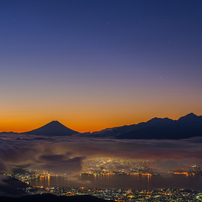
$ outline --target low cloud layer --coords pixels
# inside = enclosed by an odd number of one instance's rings
[[[163,170],[178,168],[179,162],[184,165],[190,163],[202,163],[202,139],[198,138],[186,140],[126,140],[104,139],[93,139],[69,137],[58,137],[48,138],[44,137],[40,138],[35,136],[27,135],[17,135],[13,134],[9,135],[0,135],[0,172],[10,171],[9,170],[10,165],[18,165],[29,164],[32,169],[42,170],[57,174],[65,174],[69,176],[72,176],[80,172],[82,168],[82,163],[84,159],[89,158],[105,157],[110,158],[116,158],[140,160],[151,160],[156,161],[158,166]]]

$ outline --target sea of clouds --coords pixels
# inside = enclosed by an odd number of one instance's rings
[[[158,168],[163,171],[177,168],[179,165],[184,166],[194,164],[202,164],[202,137],[180,140],[127,140],[105,139],[92,138],[72,137],[48,137],[31,135],[17,134],[0,134],[0,172],[11,172],[12,165],[28,165],[29,168],[43,171],[44,169],[50,173],[59,174],[65,174],[68,176],[73,176],[79,173],[82,169],[82,164],[85,159],[92,158],[114,158],[140,160],[151,160],[156,162]]]

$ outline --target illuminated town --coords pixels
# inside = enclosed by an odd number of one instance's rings
[[[169,188],[165,188],[150,190],[138,190],[115,188],[105,189],[107,188],[71,187],[50,187],[50,178],[53,176],[58,176],[52,174],[45,171],[41,173],[38,171],[33,171],[29,169],[16,166],[13,166],[13,169],[23,170],[23,173],[17,172],[13,174],[8,173],[5,175],[13,177],[28,185],[25,191],[29,194],[40,194],[49,193],[54,194],[59,196],[62,195],[70,196],[79,195],[90,195],[107,200],[111,200],[123,202],[132,201],[198,201],[202,200],[202,192],[185,189]],[[201,175],[202,167],[199,165],[190,165],[189,169],[172,170],[167,172],[158,172],[154,162],[148,161],[139,161],[129,160],[113,159],[102,158],[98,159],[89,159],[84,161],[83,169],[80,175],[87,175],[96,177],[101,175],[105,176],[116,175],[123,175],[146,176],[149,181],[152,175],[181,175],[188,176]],[[36,178],[40,180],[45,179],[49,182],[48,186],[31,186],[30,184],[31,180],[36,179]]]

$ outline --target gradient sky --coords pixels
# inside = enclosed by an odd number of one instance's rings
[[[53,120],[57,120],[72,129],[80,132],[100,130],[109,127],[132,124],[148,120],[154,117],[167,117],[176,119],[191,112],[202,116],[202,12],[202,0],[196,0],[82,0],[5,0],[0,2],[0,131],[14,131],[19,132],[33,129],[41,126]]]

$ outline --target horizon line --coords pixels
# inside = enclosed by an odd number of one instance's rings
[[[15,133],[20,134],[29,132],[42,127],[47,125],[53,122],[57,122],[66,127],[67,127],[67,128],[79,133],[90,133],[97,132],[108,129],[113,128],[121,127],[125,126],[136,125],[141,123],[145,123],[155,118],[163,119],[167,118],[172,120],[175,121],[179,120],[179,119],[188,115],[192,114],[198,117],[201,116],[202,116],[202,115],[196,115],[195,113],[191,112],[183,116],[181,116],[177,119],[173,119],[166,117],[162,118],[158,117],[154,117],[146,121],[136,123],[130,124],[121,125],[112,127],[107,127],[100,130],[91,131],[79,132],[75,130],[70,128],[63,124],[59,121],[57,120],[53,120],[47,123],[46,124],[39,127],[37,127],[31,130],[19,132],[11,131],[0,131],[0,133]]]

